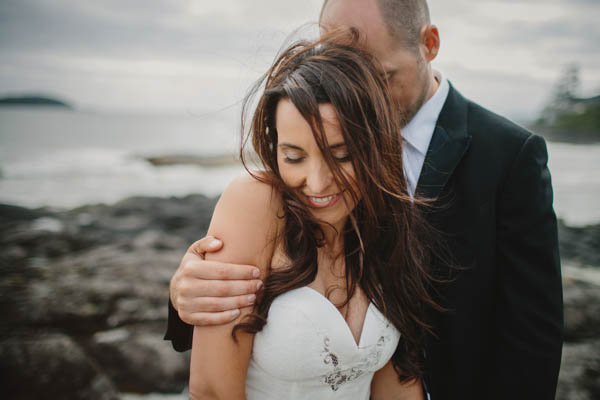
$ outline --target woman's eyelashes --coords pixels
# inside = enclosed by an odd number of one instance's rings
[[[334,154],[333,157],[339,162],[346,162],[351,160],[351,157],[349,153],[345,153],[341,154]]]
[[[284,155],[284,162],[292,164],[296,164],[302,162],[305,158],[304,156],[286,155]],[[336,161],[341,162],[347,162],[351,160],[351,157],[349,153],[345,152],[343,153],[336,153],[332,154],[333,157]]]
[[[300,157],[284,156],[284,161],[287,163],[293,164],[300,163],[304,158],[305,157]]]

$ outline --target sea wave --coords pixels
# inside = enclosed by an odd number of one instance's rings
[[[231,165],[215,168],[192,165],[174,165],[155,167],[141,156],[129,152],[109,149],[86,149],[60,151],[34,159],[21,160],[3,165],[0,183],[0,202],[32,207],[50,206],[54,207],[69,208],[92,203],[114,203],[126,197],[139,195],[150,196],[182,196],[193,193],[215,196],[219,194],[233,178],[241,173],[243,169],[240,165]]]

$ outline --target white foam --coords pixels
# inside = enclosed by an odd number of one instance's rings
[[[17,204],[29,207],[51,206],[69,208],[92,203],[114,203],[126,197],[139,195],[152,196],[182,196],[193,193],[198,193],[210,196],[218,195],[234,177],[241,173],[242,167],[237,165],[214,168],[207,168],[185,165],[156,167],[140,158],[122,151],[107,149],[85,149],[74,151],[62,151],[33,160],[21,160],[3,167],[3,177],[0,181],[0,202]]]

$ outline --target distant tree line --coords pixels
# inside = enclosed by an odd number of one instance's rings
[[[555,86],[551,98],[532,127],[536,131],[554,140],[577,142],[593,142],[600,141],[600,95],[584,98],[578,96],[580,83],[578,65],[574,64],[565,68]]]

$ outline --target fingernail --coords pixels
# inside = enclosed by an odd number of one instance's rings
[[[231,312],[231,316],[234,317],[238,316],[240,314],[240,310],[238,309],[233,310]]]
[[[220,245],[221,243],[221,241],[217,239],[213,239],[210,243],[210,247],[216,247]]]
[[[252,273],[254,278],[259,278],[260,276],[260,270],[258,269],[253,269],[253,272]]]
[[[252,294],[250,295],[248,295],[248,304],[253,304],[256,298],[256,295]]]
[[[258,288],[255,290],[259,291],[263,285],[262,281],[259,281],[256,286]]]

